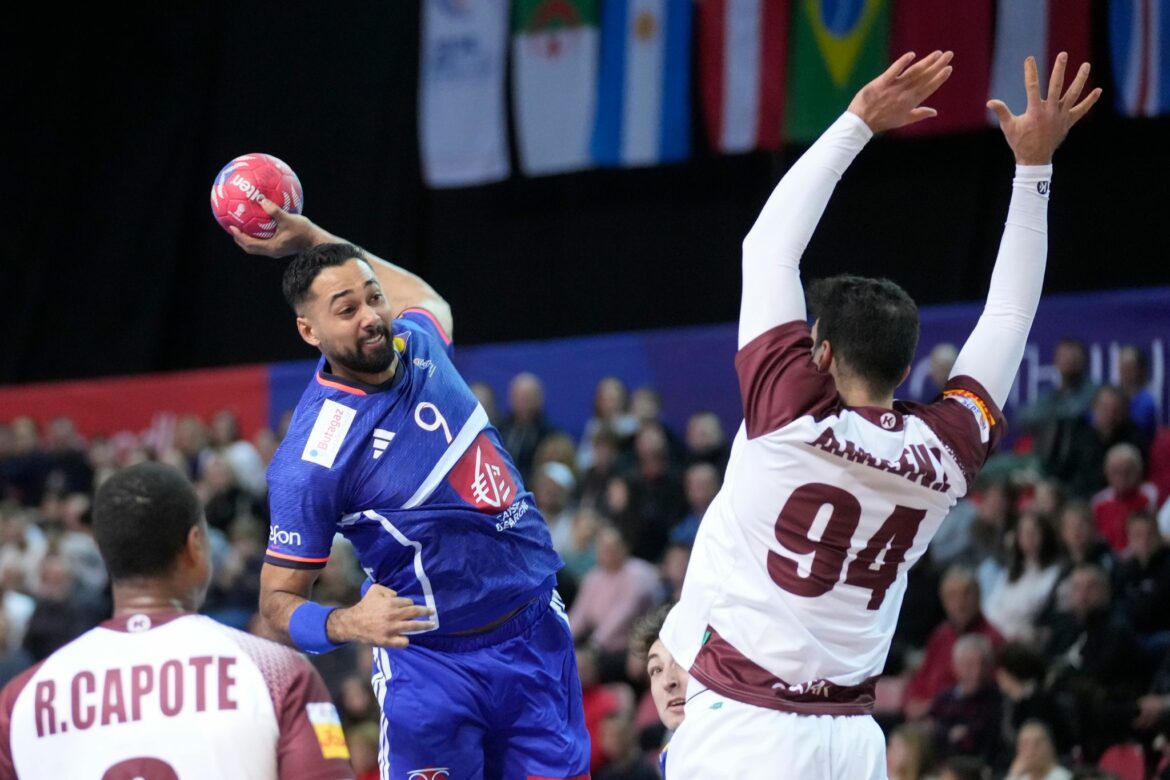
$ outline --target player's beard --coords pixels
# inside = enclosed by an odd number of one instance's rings
[[[356,350],[338,353],[332,360],[352,372],[364,374],[378,374],[388,369],[393,362],[394,352],[389,330],[384,324],[379,324],[377,333],[371,335],[381,335],[385,338],[380,345],[372,350],[364,350],[360,342]]]

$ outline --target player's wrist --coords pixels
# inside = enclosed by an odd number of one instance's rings
[[[1051,176],[1053,169],[1052,163],[1025,163],[1017,162],[1015,171],[1016,176],[1042,178]]]
[[[326,230],[318,226],[314,223],[310,223],[310,228],[307,233],[305,242],[302,248],[307,249],[323,244],[332,243],[344,243],[344,241]]]
[[[330,620],[340,610],[335,607],[329,607],[310,601],[305,601],[295,609],[290,617],[288,631],[290,638],[299,649],[310,654],[320,654],[329,652],[342,646],[347,641],[342,632],[330,632],[330,623],[336,624],[337,620]]]

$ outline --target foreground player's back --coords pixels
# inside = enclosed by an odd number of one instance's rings
[[[739,352],[737,362],[747,415],[734,443],[724,487],[703,519],[678,612],[679,636],[692,638],[683,660],[699,680],[742,701],[808,712],[863,712],[872,700],[871,680],[883,667],[905,588],[904,572],[920,557],[945,516],[984,461],[1002,424],[979,383],[961,377],[951,380],[942,399],[930,405],[896,403],[892,409],[845,407],[829,375],[814,370],[808,357],[812,342],[804,322],[794,322],[769,330]]]
[[[186,777],[311,779],[328,780],[351,777],[346,746],[335,710],[322,683],[303,656],[287,648],[219,625],[207,617],[186,613],[132,615],[108,621],[64,647],[13,681],[0,699],[0,775],[27,778],[115,779],[136,777],[151,780]]]

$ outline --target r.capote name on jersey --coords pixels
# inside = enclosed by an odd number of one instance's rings
[[[236,657],[203,655],[182,659],[171,659],[152,664],[139,664],[126,668],[114,667],[96,671],[80,670],[66,684],[47,678],[36,682],[34,692],[34,713],[38,738],[74,730],[80,731],[99,726],[176,716],[183,712],[237,710],[235,666]]]

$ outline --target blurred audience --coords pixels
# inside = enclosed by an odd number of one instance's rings
[[[955,684],[953,665],[953,650],[958,639],[969,634],[986,636],[994,648],[1002,645],[1003,638],[981,613],[980,585],[970,569],[956,566],[947,571],[939,585],[939,595],[947,618],[931,634],[927,642],[923,659],[905,689],[903,711],[907,718],[916,719],[926,715],[936,697]]]
[[[1060,574],[1058,561],[1059,547],[1053,527],[1034,513],[1026,513],[1021,516],[1010,541],[1007,565],[988,594],[984,606],[986,617],[1007,640],[1031,642],[1036,641],[1036,619],[1047,602]]]
[[[1116,553],[1124,553],[1128,542],[1126,527],[1127,519],[1131,513],[1142,510],[1154,511],[1157,507],[1157,489],[1150,483],[1143,481],[1144,468],[1141,454],[1133,444],[1122,443],[1113,446],[1108,452],[1104,461],[1104,472],[1108,486],[1092,497],[1092,506],[1096,519],[1098,534]]]
[[[908,723],[897,727],[891,732],[887,740],[886,766],[889,780],[929,780],[934,763],[934,755],[931,732],[927,727],[919,724]]]
[[[929,718],[933,725],[936,753],[943,758],[958,755],[975,755],[988,762],[996,755],[1000,734],[1003,704],[1001,695],[992,678],[994,652],[991,642],[986,636],[972,633],[959,638],[955,643],[952,654],[952,666],[955,684],[937,696],[930,707]]]
[[[990,467],[946,518],[923,559],[911,569],[881,690],[889,696],[879,722],[889,730],[889,776],[949,780],[1064,777],[1061,759],[1089,778],[1092,763],[1111,745],[1133,740],[1143,746],[1151,777],[1170,778],[1170,498],[1159,495],[1145,466],[1158,415],[1143,354],[1128,345],[1116,353],[1117,386],[1096,387],[1089,381],[1084,346],[1068,339],[1056,349],[1057,385],[1022,414],[1009,412],[1010,422],[1027,431],[1001,469]],[[580,441],[554,429],[545,418],[544,389],[536,375],[523,373],[509,383],[507,416],[502,419],[489,384],[472,389],[504,437],[548,521],[555,547],[567,564],[557,579],[579,644],[578,665],[594,752],[593,777],[655,777],[654,760],[682,716],[687,677],[656,638],[667,608],[679,595],[702,519],[718,492],[731,445],[717,414],[683,408],[685,426],[676,431],[664,423],[662,396],[649,386],[630,394],[620,377],[599,380]],[[147,431],[80,432],[70,419],[0,418],[0,682],[108,615],[108,584],[89,531],[88,506],[95,487],[125,465],[152,459],[175,464],[186,472],[206,502],[215,571],[204,611],[217,620],[267,637],[271,630],[255,611],[268,525],[263,471],[287,429],[287,412],[275,426],[244,431],[230,409],[204,419],[194,415],[157,414]],[[370,648],[354,645],[313,659],[339,706],[358,776],[377,778],[377,705],[369,691]],[[324,604],[353,603],[365,578],[348,542],[339,537],[314,594]],[[932,356],[922,391],[932,398],[946,378],[954,350],[939,347]],[[1165,428],[1156,441],[1170,442]]]
[[[542,439],[554,430],[544,417],[544,387],[540,379],[533,373],[521,373],[513,378],[508,387],[509,412],[500,424],[499,430],[503,443],[526,481],[530,479],[536,449]]]
[[[1038,721],[1030,721],[1021,728],[1017,738],[1015,755],[1005,780],[1072,780],[1072,773],[1058,762],[1052,738],[1046,725]]]
[[[634,622],[656,604],[658,575],[655,568],[644,560],[630,556],[629,548],[619,531],[612,527],[603,527],[597,533],[597,567],[590,571],[581,582],[577,598],[569,613],[570,624],[575,637],[589,641],[612,653],[626,653],[629,633]]]
[[[592,414],[583,429],[577,456],[577,465],[581,470],[586,471],[593,467],[595,462],[594,439],[603,430],[607,431],[615,437],[617,443],[631,439],[636,431],[638,423],[629,410],[629,395],[626,385],[623,381],[613,376],[600,379],[595,389]]]

